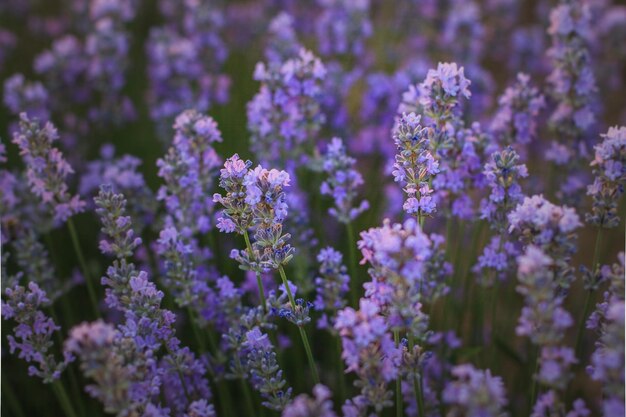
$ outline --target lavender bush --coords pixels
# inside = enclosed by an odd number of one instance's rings
[[[576,417],[625,415],[624,314],[625,286],[626,86],[626,7],[608,0],[395,0],[220,0],[73,0],[69,1],[7,0],[0,2],[0,228],[2,348],[1,416],[233,417],[237,416],[342,417]]]

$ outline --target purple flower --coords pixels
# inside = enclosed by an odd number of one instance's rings
[[[484,371],[476,369],[471,365],[467,364],[454,367],[451,372],[454,379],[447,384],[442,394],[442,400],[450,406],[449,416],[468,416],[499,417],[506,414],[503,409],[507,404],[505,393],[504,385],[501,378],[492,376],[489,370]]]
[[[363,179],[361,175],[354,167],[356,160],[348,156],[344,145],[341,139],[337,138],[333,138],[327,149],[326,153],[322,157],[322,169],[328,176],[326,180],[320,185],[320,191],[322,195],[331,195],[334,199],[334,207],[329,209],[329,213],[343,223],[348,223],[355,219],[362,212],[369,208],[369,204],[366,200],[362,200],[358,207],[355,201],[357,193],[357,188],[363,184]]]
[[[347,274],[347,269],[342,262],[342,254],[331,247],[326,247],[320,251],[317,257],[319,264],[319,277],[315,278],[316,290],[315,309],[324,312],[323,316],[318,322],[318,328],[325,328],[332,327],[337,310],[346,306],[346,301],[345,297],[349,289],[349,282],[350,278]],[[326,315],[329,314],[330,318]]]
[[[372,23],[369,18],[370,0],[364,0],[353,1],[347,0],[317,0],[322,10],[315,23],[320,52],[324,55],[353,55],[359,57],[365,53],[365,42],[373,33]]]
[[[71,167],[64,158],[62,153],[52,145],[58,138],[57,131],[49,121],[42,127],[39,121],[31,119],[23,112],[20,116],[20,132],[15,132],[13,142],[19,146],[21,155],[27,167],[27,178],[32,191],[50,211],[56,223],[63,223],[73,215],[82,211],[84,206],[78,195],[74,196],[70,195],[66,181],[67,177],[74,172]]]
[[[283,410],[282,417],[309,417],[313,416],[322,417],[337,417],[337,416],[333,409],[333,404],[331,398],[331,392],[326,386],[319,384],[313,387],[314,399],[304,393],[298,396]]]
[[[595,157],[591,164],[594,169],[595,180],[587,189],[587,194],[593,198],[593,208],[591,213],[587,213],[586,217],[587,221],[600,227],[610,228],[615,227],[619,224],[620,219],[617,212],[619,201],[623,193],[624,185],[626,181],[626,127],[611,127],[603,137],[603,141],[595,147]]]
[[[30,282],[27,288],[18,285],[12,288],[6,288],[1,305],[2,316],[6,320],[13,319],[17,325],[14,329],[14,335],[8,335],[9,349],[12,355],[17,349],[19,357],[29,363],[34,363],[28,367],[29,375],[41,377],[44,383],[51,383],[60,378],[62,372],[73,359],[71,355],[66,354],[61,361],[57,360],[54,354],[50,351],[54,344],[52,340],[54,333],[61,329],[53,320],[45,315],[42,310],[51,304],[45,293],[36,283]]]

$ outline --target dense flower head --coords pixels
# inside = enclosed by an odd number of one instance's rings
[[[587,220],[596,226],[609,228],[618,226],[620,220],[617,212],[619,201],[624,192],[624,187],[626,183],[626,127],[611,127],[603,137],[603,141],[595,147],[595,157],[591,164],[594,169],[595,180],[587,189],[587,194],[593,198],[593,207],[592,212],[587,214]]]
[[[47,107],[48,103],[48,92],[44,86],[39,82],[28,82],[25,78],[23,74],[16,74],[6,79],[4,83],[4,95],[3,100],[6,107],[15,115],[25,112],[34,118],[44,121],[50,119],[50,113]]]
[[[255,327],[247,332],[245,338],[243,345],[247,352],[246,360],[253,386],[259,391],[264,399],[263,405],[268,408],[273,410],[280,411],[289,403],[292,390],[290,387],[286,387],[286,381],[283,379],[281,370],[276,359],[276,354],[267,334],[262,332],[258,327]]]
[[[286,406],[282,413],[282,417],[337,417],[337,414],[334,412],[330,389],[321,384],[318,384],[313,387],[313,398],[305,394],[298,395],[290,404]]]
[[[386,218],[382,227],[370,229],[361,233],[361,239],[357,244],[363,255],[362,263],[369,263],[371,267],[369,272],[373,280],[365,285],[366,296],[372,298],[382,307],[390,306],[395,310],[394,319],[390,319],[392,323],[396,320],[413,322],[408,327],[415,325],[418,329],[422,326],[423,318],[419,313],[421,300],[432,300],[446,291],[444,280],[451,267],[444,262],[436,272],[432,266],[440,261],[439,256],[442,246],[442,237],[433,234],[429,236],[423,232],[416,220],[411,218],[402,223],[393,224]],[[394,323],[402,327],[408,323]]]
[[[319,276],[315,278],[316,292],[316,296],[314,304],[316,310],[323,311],[324,314],[318,322],[318,327],[325,328],[332,326],[337,310],[346,306],[346,296],[349,289],[349,284],[350,278],[347,274],[347,268],[342,262],[343,255],[338,251],[331,247],[326,247],[321,250],[317,256],[317,260],[319,264]],[[330,318],[326,316],[326,313],[330,314]]]
[[[604,396],[603,403],[603,410],[606,415],[620,415],[619,413],[624,411],[624,321],[625,314],[624,307],[624,300],[616,298],[609,302],[605,323],[602,327],[602,333],[596,349],[591,358],[591,365],[587,368],[593,380],[602,382]]]
[[[522,193],[519,181],[528,176],[528,171],[525,164],[518,164],[519,156],[510,146],[502,151],[492,153],[489,163],[485,163],[484,173],[487,183],[491,190],[489,197],[481,202],[481,219],[486,219],[489,223],[491,228],[503,232],[505,231],[507,224],[507,216],[510,211],[518,205],[524,197]]]
[[[531,245],[526,248],[523,254],[518,257],[518,279],[520,284],[516,290],[523,295],[525,302],[516,331],[518,335],[529,336],[534,343],[541,346],[556,346],[564,337],[564,333],[573,323],[572,316],[563,308],[563,297],[557,294],[558,283],[555,279],[553,268],[554,260],[545,253],[538,247]]]
[[[442,394],[443,401],[450,406],[450,410],[447,415],[451,417],[470,416],[499,417],[507,415],[503,408],[507,405],[504,386],[501,378],[496,376],[492,376],[489,370],[484,371],[476,369],[471,365],[467,364],[454,367],[451,372],[454,379],[446,386]]]
[[[265,55],[270,65],[274,64],[278,64],[296,56],[302,47],[299,42],[294,27],[294,18],[289,13],[281,12],[271,20],[268,29],[269,33],[268,40],[265,50]]]
[[[369,18],[370,0],[318,0],[318,4],[322,7],[322,12],[315,22],[317,39],[319,43],[320,52],[324,55],[343,55],[350,54],[358,57],[365,52],[365,42],[373,33],[372,23]]]
[[[595,121],[594,97],[597,89],[595,78],[590,63],[590,54],[587,48],[587,44],[590,32],[591,15],[589,6],[585,2],[578,1],[562,0],[552,11],[550,15],[550,25],[548,32],[552,38],[552,47],[548,50],[548,54],[553,64],[553,70],[548,78],[551,88],[551,94],[556,99],[558,104],[551,117],[550,121],[555,131],[571,141],[568,146],[581,146],[584,150],[588,144],[588,137],[584,136]]]
[[[224,167],[220,171],[219,185],[227,194],[223,196],[217,193],[213,197],[214,202],[220,203],[224,207],[217,221],[217,226],[220,231],[228,233],[236,232],[242,234],[250,228],[253,220],[252,215],[252,209],[246,201],[246,187],[243,181],[248,172],[252,162],[243,160],[239,158],[238,154],[235,154],[224,162]]]
[[[499,109],[493,119],[491,126],[491,130],[501,143],[505,145],[525,145],[531,142],[536,136],[538,125],[538,115],[545,106],[545,101],[543,96],[536,87],[531,86],[530,81],[530,77],[526,74],[520,72],[517,76],[517,82],[512,86],[507,88],[502,96],[498,99]]]
[[[531,244],[539,247],[553,260],[556,274],[555,278],[561,288],[568,288],[573,278],[573,269],[570,263],[571,257],[576,249],[576,237],[575,230],[582,225],[579,217],[574,209],[566,206],[558,206],[551,203],[539,194],[530,197],[526,197],[508,216],[510,226],[509,231],[515,233],[524,244]]]
[[[363,298],[360,302],[358,312],[349,307],[339,311],[335,324],[335,328],[341,336],[343,349],[342,356],[347,366],[347,372],[355,372],[360,380],[358,384],[361,388],[361,394],[368,405],[372,407],[378,412],[391,405],[391,392],[387,388],[386,384],[394,379],[398,374],[398,367],[400,359],[400,351],[392,341],[386,321],[380,314],[380,308],[373,302]]]
[[[24,112],[20,116],[20,124],[19,131],[15,132],[13,141],[20,149],[20,153],[27,167],[27,178],[32,191],[47,206],[57,223],[62,223],[75,214],[82,211],[84,206],[78,195],[72,196],[69,191],[66,181],[68,176],[74,172],[72,168],[65,159],[61,151],[54,146],[54,142],[58,139],[58,132],[49,121],[42,126],[38,120],[29,118]]]
[[[469,89],[470,81],[464,76],[464,67],[458,67],[456,63],[439,63],[436,69],[430,69],[425,80],[420,86],[420,102],[424,108],[427,116],[434,120],[445,120],[451,117],[447,114],[458,104],[460,97],[470,98],[471,94]]]
[[[262,162],[283,167],[288,160],[296,161],[307,160],[312,154],[318,133],[325,118],[320,110],[321,84],[326,74],[325,66],[309,51],[302,49],[297,56],[278,64],[266,65],[262,63],[257,64],[254,75],[255,80],[261,82],[260,91],[247,105],[248,128],[252,135],[251,142],[252,150]]]
[[[431,215],[437,210],[430,186],[434,177],[439,171],[439,162],[431,155],[427,130],[420,124],[421,116],[414,113],[403,113],[401,117],[396,123],[392,134],[397,150],[393,167],[394,180],[402,186],[407,198],[403,206],[405,211],[420,218],[425,215]]]
[[[329,213],[343,223],[348,223],[353,220],[361,213],[369,208],[369,204],[366,200],[362,200],[357,206],[356,200],[357,188],[363,184],[363,179],[361,175],[354,167],[356,163],[355,159],[347,155],[346,148],[342,140],[338,138],[333,138],[322,158],[322,169],[329,176],[322,183],[320,187],[320,192],[324,195],[332,196],[334,200],[334,207],[329,209]]]
[[[36,283],[30,282],[27,288],[18,285],[12,288],[6,288],[1,305],[2,316],[6,320],[13,319],[17,325],[14,331],[14,335],[7,335],[10,353],[19,352],[19,357],[32,364],[28,369],[29,375],[41,377],[45,383],[50,383],[60,378],[62,372],[73,359],[71,355],[65,355],[64,360],[57,360],[52,351],[54,344],[52,339],[55,332],[60,330],[59,326],[50,318],[43,313],[42,309],[49,306],[50,302],[45,293]]]
[[[157,161],[159,169],[158,175],[162,178],[165,184],[160,187],[157,198],[164,201],[169,218],[168,222],[175,225],[185,234],[192,235],[198,232],[205,233],[210,230],[213,205],[213,200],[211,196],[214,176],[222,161],[213,148],[212,143],[221,141],[221,135],[214,120],[193,110],[188,110],[178,115],[174,124],[175,134],[173,143],[164,158]]]
[[[472,269],[481,284],[491,286],[494,282],[494,278],[503,279],[515,266],[515,258],[520,255],[519,250],[513,242],[506,241],[505,236],[493,236],[488,245],[486,245],[476,264]],[[494,270],[497,276],[492,275]]]

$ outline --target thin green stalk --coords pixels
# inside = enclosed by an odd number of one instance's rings
[[[259,294],[264,313],[267,314],[267,305],[265,296],[264,289],[260,273],[256,271],[256,277]],[[243,233],[249,255],[252,257],[253,253],[252,245],[251,244],[247,230]]]
[[[2,399],[6,399],[9,407],[16,417],[26,417],[20,403],[16,396],[12,386],[6,379],[4,372],[2,375]]]
[[[83,254],[75,227],[72,218],[69,218],[67,222],[72,241],[76,254],[78,258],[81,269],[86,282],[88,291],[92,306],[94,310],[96,317],[100,318],[101,316],[100,312],[98,308],[98,301],[95,289]]]
[[[320,381],[315,362],[314,361],[311,348],[309,343],[308,338],[303,326],[298,326],[298,327],[302,340],[308,359],[309,364],[314,384],[319,384]],[[296,304],[291,291],[284,269],[281,264],[278,269],[284,286],[286,290],[291,306],[294,312],[296,311]]]
[[[356,244],[355,240],[353,227],[351,221],[346,224],[346,230],[348,242],[349,258],[349,267],[350,281],[352,304],[354,307],[358,306],[358,302],[359,296],[358,294],[360,281],[359,282],[357,270]]]
[[[580,318],[575,341],[575,347],[576,357],[580,358],[582,346],[582,336],[591,304],[592,295],[594,290],[590,289],[587,292],[583,312],[581,318]],[[591,268],[591,274],[595,274],[597,266],[600,260],[600,250],[603,231],[604,229],[600,227],[596,236],[594,255]]]
[[[240,379],[241,383],[247,410],[247,414],[250,416],[255,416],[256,414],[254,405],[249,387],[245,379]]]
[[[396,398],[396,417],[403,417],[403,405],[401,388],[401,384],[402,380],[401,375],[398,375],[396,379],[395,400]],[[397,348],[400,342],[398,329],[393,331],[394,337],[394,341]]]
[[[67,417],[77,417],[77,414],[75,412],[63,385],[59,380],[54,380],[52,384],[53,389],[66,416]]]
[[[424,412],[425,410],[423,393],[422,382],[422,376],[420,371],[419,376],[413,375],[413,385],[414,393],[416,400],[418,408],[419,416],[425,416]],[[409,349],[412,353],[414,345],[414,340],[412,335],[409,335],[408,341],[409,345]]]
[[[347,392],[345,380],[344,364],[341,356],[342,352],[342,346],[340,337],[333,337],[336,341],[336,347],[337,355],[338,363],[337,361],[338,371],[338,386],[339,394],[338,403],[343,404],[346,397],[346,392]]]
[[[536,346],[534,355],[535,363],[534,369],[532,375],[531,373],[532,384],[530,402],[529,406],[531,411],[533,408],[536,400],[538,389],[537,378],[534,376],[538,373],[539,367],[539,348]]]
[[[193,333],[201,353],[207,352],[205,343],[203,338],[197,326],[197,322],[195,313],[189,305],[186,309],[188,314]]]

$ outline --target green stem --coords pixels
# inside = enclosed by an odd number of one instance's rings
[[[86,282],[89,295],[96,317],[99,318],[102,317],[98,308],[98,304],[96,292],[83,254],[75,227],[72,218],[69,218],[67,222],[72,241],[76,254],[78,258],[81,269]]]
[[[336,344],[337,355],[338,363],[338,386],[339,394],[338,403],[343,404],[346,397],[346,392],[347,392],[346,388],[345,379],[344,366],[341,354],[342,354],[342,349],[341,338],[335,336]]]
[[[257,270],[256,277],[259,294],[264,313],[267,314],[267,305],[265,296],[264,289],[260,273]],[[250,257],[254,256],[253,255],[253,251],[252,247],[247,230],[243,234],[245,241]]]
[[[582,336],[589,311],[593,294],[593,290],[590,288],[587,292],[583,312],[581,318],[580,318],[575,341],[575,349],[576,357],[580,359],[582,344]],[[600,258],[600,249],[603,231],[603,228],[600,227],[596,236],[594,251],[594,255],[591,268],[591,273],[594,277]]]
[[[206,346],[197,326],[197,322],[195,313],[189,305],[186,309],[188,314],[190,323],[192,328],[200,353],[206,352]]]
[[[301,338],[305,349],[309,364],[314,384],[319,384],[319,378],[316,366],[313,357],[311,348],[309,343],[308,338],[303,326],[298,326]],[[291,306],[295,314],[296,308],[296,304],[291,291],[284,269],[281,264],[278,269],[284,286],[286,290]]]
[[[20,402],[17,398],[10,382],[7,381],[4,372],[2,375],[2,398],[7,400],[8,406],[9,404],[9,409],[13,412],[16,417],[25,417],[25,415],[20,403]]]
[[[250,390],[247,383],[245,379],[240,379],[241,383],[247,410],[247,414],[250,416],[254,416],[257,415],[253,402]]]
[[[424,412],[425,408],[424,403],[421,371],[419,376],[413,375],[413,385],[414,393],[418,407],[419,416],[425,416]],[[410,353],[413,351],[414,343],[413,335],[409,335],[408,341]]]
[[[358,278],[357,269],[356,244],[354,238],[354,231],[351,222],[347,222],[346,225],[346,229],[348,242],[349,258],[349,265],[350,281],[352,304],[354,307],[358,306],[358,302],[359,296],[358,292],[360,283]]]
[[[533,409],[536,399],[538,391],[538,387],[536,375],[539,369],[539,348],[535,348],[535,364],[533,373],[531,374],[532,384],[530,402],[530,412]]]
[[[401,385],[402,379],[400,375],[396,379],[395,400],[396,398],[396,417],[403,417],[403,403],[402,398]],[[398,329],[393,331],[394,337],[394,341],[397,348],[400,342],[399,337],[399,333]]]
[[[52,386],[56,396],[59,401],[64,412],[67,417],[78,417],[74,410],[67,394],[63,385],[59,380],[52,381]]]

